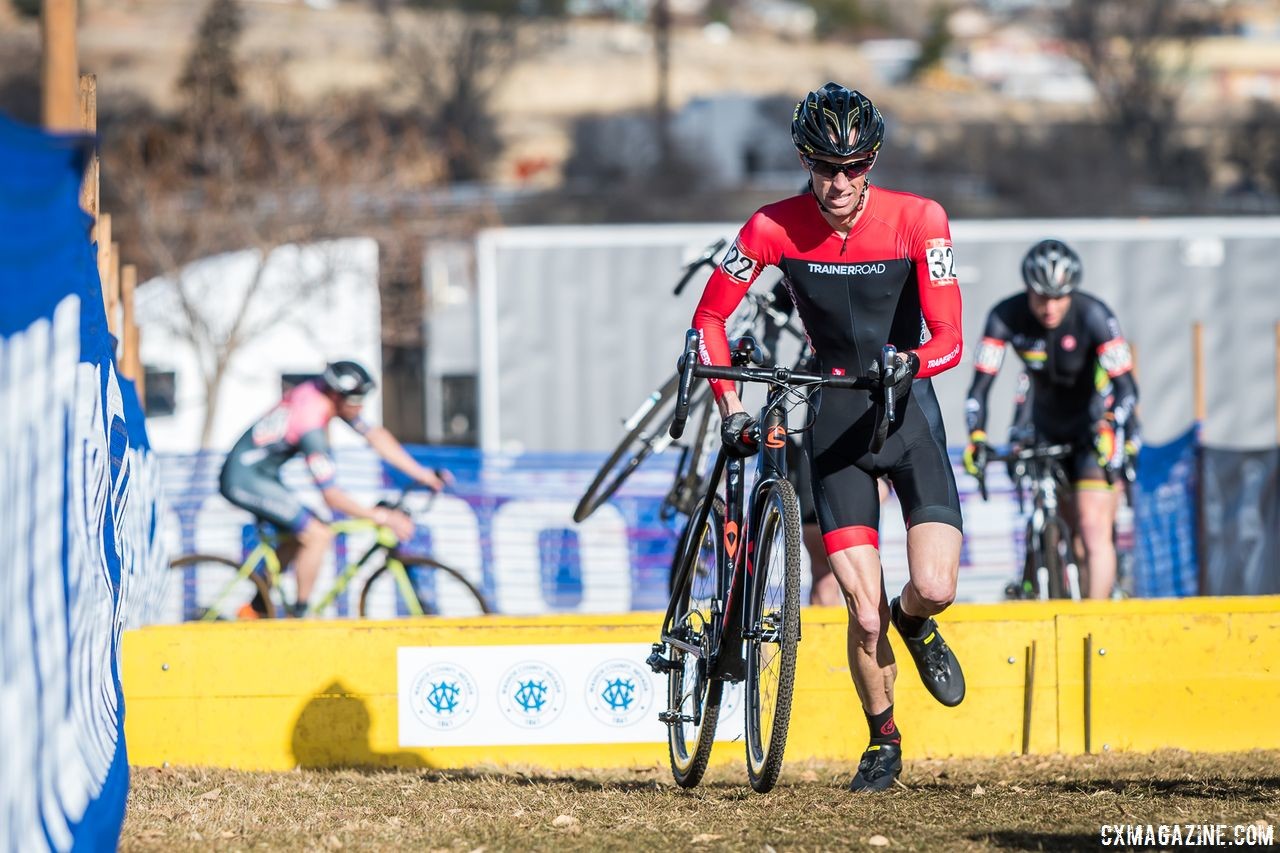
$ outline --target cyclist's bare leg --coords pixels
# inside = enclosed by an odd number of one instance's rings
[[[1110,598],[1116,579],[1117,561],[1113,533],[1117,509],[1118,493],[1111,489],[1080,485],[1075,494],[1075,501],[1078,529],[1084,548],[1086,569],[1082,566],[1082,594],[1090,598]]]
[[[820,606],[840,606],[844,601],[839,584],[828,561],[823,541],[820,525],[812,523],[802,525],[802,539],[810,560],[812,583],[810,597],[810,604]]]
[[[900,605],[906,615],[922,618],[932,616],[945,610],[955,599],[963,533],[955,527],[941,522],[923,522],[910,527],[907,533],[907,555],[909,578],[901,593]]]
[[[299,605],[308,602],[325,556],[333,541],[334,535],[330,528],[313,517],[308,519],[306,526],[297,535],[299,546],[294,561],[297,580],[297,601]]]
[[[889,623],[889,609],[882,576],[879,551],[875,546],[867,544],[844,549],[829,555],[828,560],[844,596],[849,614],[847,648],[851,677],[866,713],[874,715],[882,712],[892,704],[897,668],[887,634]]]

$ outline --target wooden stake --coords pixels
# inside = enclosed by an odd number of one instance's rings
[[[107,295],[106,299],[107,309],[108,329],[116,338],[118,348],[122,340],[120,316],[120,258],[119,243],[114,241],[110,245],[110,254],[106,287]]]
[[[120,291],[121,297],[123,333],[121,366],[123,374],[134,382],[138,390],[139,400],[143,395],[143,375],[140,356],[140,336],[136,321],[135,306],[135,295],[137,279],[136,265],[128,264],[121,267]]]
[[[109,255],[111,239],[111,214],[102,212],[98,218],[95,235],[97,246],[97,259],[99,275],[104,297],[104,305],[106,300],[107,286],[107,267],[109,260]]]
[[[1193,323],[1192,331],[1193,341],[1193,395],[1194,415],[1196,422],[1203,424],[1206,414],[1203,354],[1203,325],[1198,321]]]
[[[73,132],[80,128],[78,109],[78,62],[76,28],[77,0],[43,0],[41,19],[42,46],[41,69],[42,93],[42,121],[45,128],[52,131]]]
[[[87,134],[96,135],[97,129],[96,98],[96,74],[81,74],[79,80],[80,127]],[[93,217],[95,224],[99,214],[99,184],[100,164],[96,146],[87,166],[80,197],[82,208]]]

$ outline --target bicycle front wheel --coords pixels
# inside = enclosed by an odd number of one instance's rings
[[[801,524],[798,501],[793,486],[784,479],[770,484],[757,502],[759,521],[757,528],[755,567],[747,600],[749,611],[747,640],[746,713],[745,725],[747,766],[750,783],[755,791],[765,793],[773,788],[780,773],[788,732],[800,629],[800,570]]]
[[[179,600],[183,621],[232,621],[241,619],[272,618],[277,614],[267,580],[254,571],[242,575],[242,565],[224,557],[200,554],[187,554],[171,561],[170,569],[181,574],[180,584],[174,592],[174,599]],[[171,580],[178,580],[178,575],[171,575]]]
[[[623,439],[606,460],[582,496],[573,513],[574,521],[580,523],[592,514],[615,493],[640,464],[654,452],[661,452],[669,442],[666,430],[674,414],[679,376],[675,375],[649,397],[626,423],[628,430]]]
[[[1065,539],[1055,519],[1050,517],[1041,534],[1041,565],[1047,572],[1047,588],[1049,599],[1063,599],[1071,597],[1066,576],[1066,567],[1068,562],[1066,550],[1071,547],[1069,539]]]
[[[488,614],[492,611],[484,596],[476,586],[457,570],[431,558],[397,554],[396,559],[405,567],[403,576],[392,568],[389,560],[376,570],[361,589],[358,611],[361,618],[389,618],[415,614],[409,600],[410,595],[424,616],[472,616]]]
[[[696,655],[678,647],[671,647],[671,662],[675,665],[668,671],[668,744],[673,778],[680,787],[691,788],[699,783],[705,772],[713,744],[723,691],[723,682],[709,677],[707,664],[715,633],[715,614],[713,603],[718,593],[717,574],[719,570],[724,526],[724,503],[716,497],[701,530],[694,529],[701,506],[695,508],[678,544],[675,574],[677,578],[687,563],[688,570],[676,595],[678,604],[672,623],[672,636],[699,648],[702,653]]]

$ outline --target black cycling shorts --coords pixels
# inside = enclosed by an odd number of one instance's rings
[[[220,492],[228,501],[273,524],[282,530],[298,533],[305,527],[311,514],[302,504],[297,497],[276,478],[238,462],[235,457],[229,457],[223,466],[220,477]]]
[[[817,414],[812,427],[806,434],[806,447],[811,461],[814,500],[828,553],[858,544],[878,544],[880,506],[877,478],[887,476],[898,496],[907,527],[926,522],[941,522],[962,530],[962,519],[956,483],[947,452],[941,413],[930,381],[915,381],[906,400],[898,400],[898,416],[880,453],[869,452],[875,425],[875,412],[868,393],[825,389],[814,403]]]
[[[785,450],[788,478],[795,488],[803,524],[817,523],[817,515],[814,503],[808,456],[801,442],[794,437],[789,439]]]

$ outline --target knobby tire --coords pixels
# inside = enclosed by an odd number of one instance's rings
[[[755,563],[748,603],[751,608],[750,628],[757,635],[747,640],[746,715],[746,754],[749,779],[753,789],[764,794],[775,786],[782,766],[788,732],[800,632],[800,555],[802,543],[800,509],[793,485],[784,479],[769,484],[756,502],[758,514]]]
[[[723,681],[706,678],[707,657],[699,658],[672,647],[672,662],[678,664],[668,672],[667,707],[683,715],[695,715],[698,722],[678,720],[667,725],[670,762],[674,780],[682,788],[692,788],[701,781],[710,758],[723,692]],[[709,649],[710,615],[708,611],[710,597],[719,593],[718,575],[724,527],[724,503],[716,497],[708,514],[705,527],[699,531],[692,530],[701,506],[696,507],[681,536],[677,549],[676,576],[683,561],[694,562],[679,593],[680,598],[672,626],[673,632],[683,629],[684,639],[698,644],[705,650]],[[695,610],[701,615],[689,615]]]

